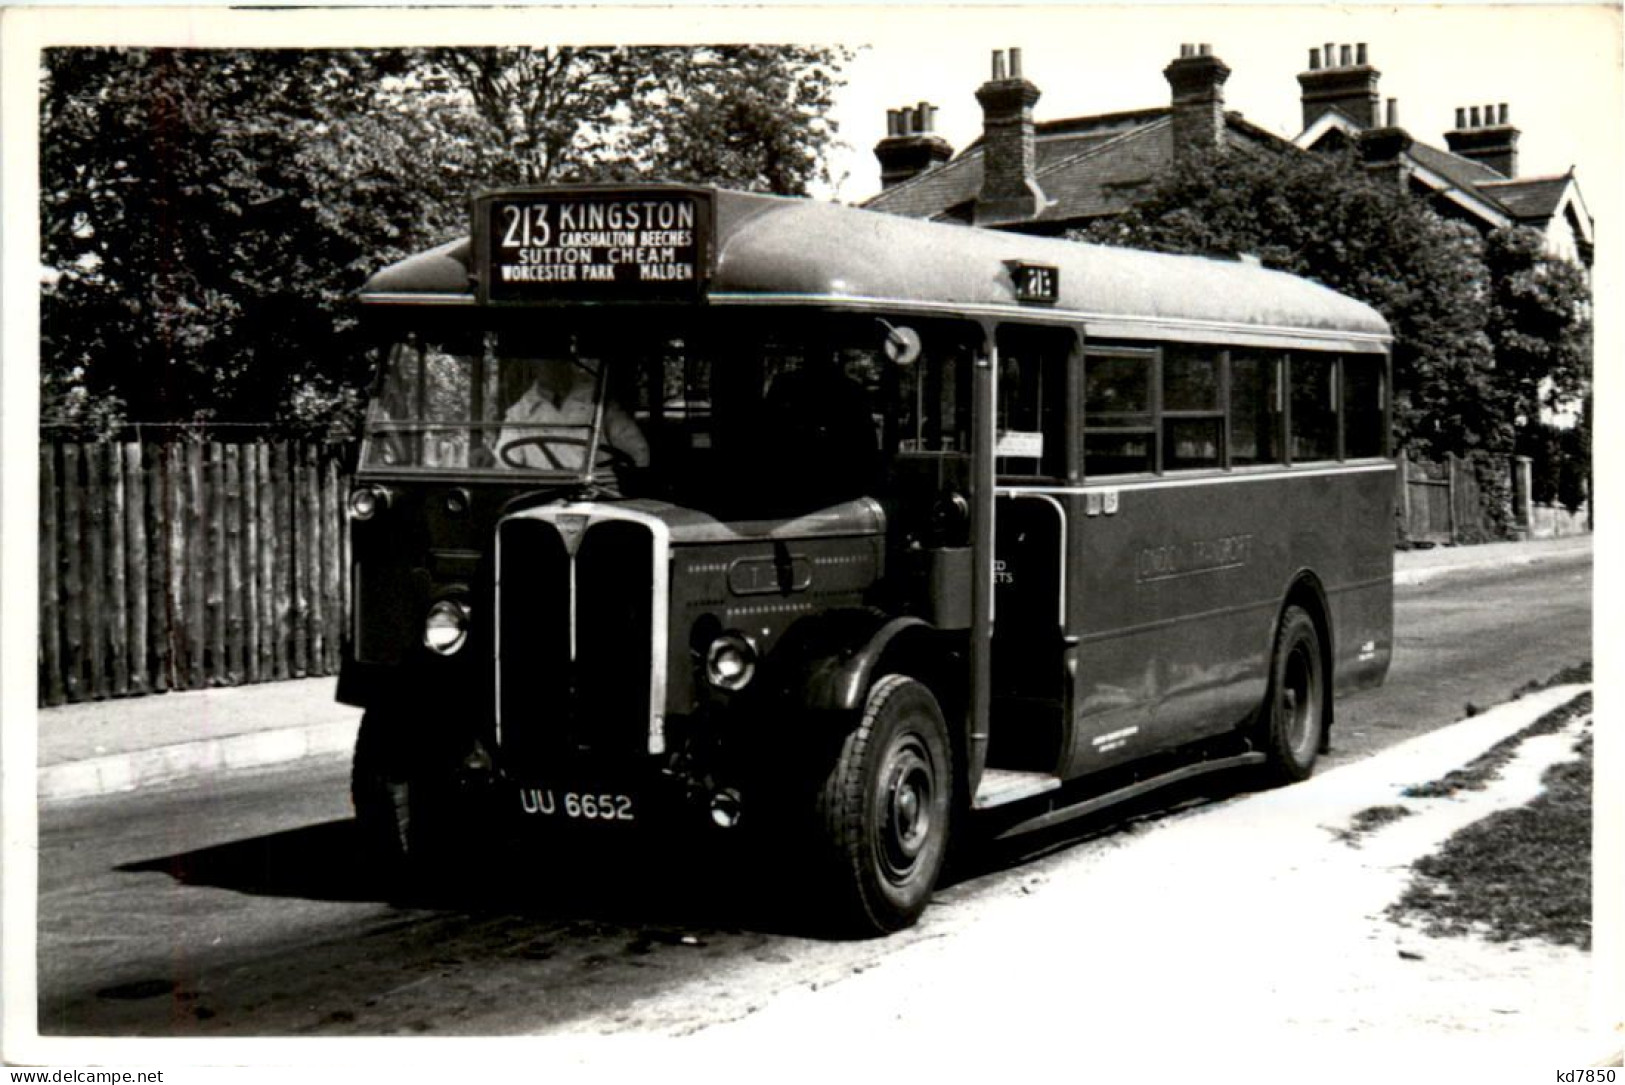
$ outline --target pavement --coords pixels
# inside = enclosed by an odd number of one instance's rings
[[[316,678],[74,704],[38,710],[37,785],[40,802],[56,802],[202,779],[219,772],[260,768],[307,758],[344,755],[352,748],[361,711],[334,701],[336,678]],[[1399,586],[1419,585],[1464,572],[1548,562],[1591,560],[1592,536],[1406,551],[1395,554],[1395,583]]]

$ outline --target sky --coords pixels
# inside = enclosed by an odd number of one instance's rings
[[[892,9],[866,27],[870,45],[854,59],[836,114],[846,146],[835,161],[838,198],[860,200],[880,187],[872,146],[885,135],[885,110],[926,100],[938,106],[936,130],[958,150],[980,135],[981,117],[973,92],[989,75],[993,48],[1021,48],[1025,76],[1043,92],[1034,113],[1041,120],[1167,105],[1170,90],[1161,71],[1185,43],[1206,43],[1233,70],[1225,89],[1226,108],[1287,139],[1302,130],[1297,74],[1307,68],[1310,47],[1367,43],[1371,64],[1381,72],[1380,95],[1397,99],[1401,123],[1414,137],[1442,147],[1458,106],[1509,103],[1511,121],[1520,131],[1520,175],[1562,173],[1574,165],[1594,218],[1615,202],[1621,104],[1620,21],[1617,7],[1543,6],[1331,6],[950,9],[918,14]]]

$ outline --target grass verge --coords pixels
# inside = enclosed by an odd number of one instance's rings
[[[1448,797],[1462,790],[1482,790],[1514,756],[1523,742],[1532,737],[1553,733],[1561,729],[1576,717],[1589,714],[1592,710],[1592,694],[1587,692],[1569,703],[1545,714],[1529,726],[1497,743],[1462,768],[1453,770],[1438,780],[1408,787],[1401,793],[1404,798],[1435,798]],[[1526,693],[1546,686],[1526,687]],[[1589,663],[1585,672],[1589,676]]]
[[[1415,863],[1413,882],[1387,913],[1398,921],[1420,921],[1429,935],[1481,934],[1494,942],[1530,938],[1591,949],[1591,812],[1593,749],[1589,732],[1577,742],[1575,759],[1552,766],[1542,777],[1546,790],[1526,806],[1496,813],[1454,834],[1438,852]],[[1570,705],[1541,719],[1536,726],[1563,712],[1562,721],[1539,732],[1527,731],[1516,738],[1549,732],[1574,715]]]

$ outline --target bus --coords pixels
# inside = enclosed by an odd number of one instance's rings
[[[688,185],[546,186],[478,194],[469,235],[376,271],[360,293],[364,316],[378,335],[379,365],[350,498],[352,610],[339,699],[365,709],[355,749],[352,800],[367,845],[389,864],[413,865],[500,830],[543,849],[564,838],[607,848],[655,828],[759,840],[814,885],[829,919],[874,934],[910,926],[928,904],[953,839],[974,828],[997,837],[1042,828],[1201,774],[1241,768],[1272,784],[1303,780],[1328,746],[1337,693],[1382,682],[1393,647],[1389,327],[1373,309],[1312,282],[1240,260],[1154,254],[900,218],[832,204]]]

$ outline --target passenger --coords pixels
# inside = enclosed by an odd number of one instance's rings
[[[534,370],[534,378],[524,393],[504,414],[504,426],[497,438],[498,459],[506,466],[577,472],[582,469],[595,412],[595,377],[571,357],[573,353],[564,342],[552,347],[532,339],[510,349],[502,362],[505,371],[515,365]],[[649,463],[649,446],[635,420],[610,397],[603,407],[603,426],[599,441],[599,467],[619,462],[645,468]]]

